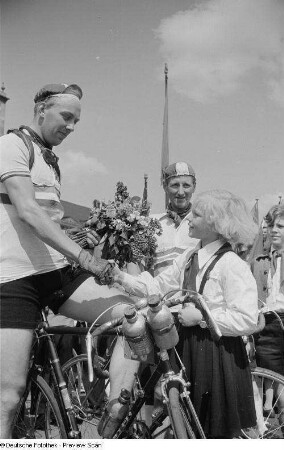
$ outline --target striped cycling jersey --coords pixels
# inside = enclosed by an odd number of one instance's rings
[[[154,276],[156,276],[172,264],[174,259],[183,253],[187,249],[194,249],[199,241],[188,236],[188,223],[187,219],[188,215],[183,219],[177,228],[173,220],[165,213],[162,214],[152,215],[151,217],[158,219],[162,227],[162,235],[157,237],[157,242],[158,246],[156,252],[156,256],[154,260]]]
[[[10,202],[0,202],[1,218],[1,269],[0,282],[3,283],[35,274],[48,272],[66,266],[67,262],[63,255],[47,245],[37,238],[29,226],[20,220],[16,208]],[[43,159],[40,148],[34,143],[34,166],[29,170],[29,152],[24,142],[16,134],[11,133],[0,138],[1,161],[0,184],[0,193],[9,199],[4,183],[8,179],[12,177],[30,177],[33,184],[36,200],[41,207],[60,228],[60,221],[64,213],[60,200],[60,183],[54,170]]]

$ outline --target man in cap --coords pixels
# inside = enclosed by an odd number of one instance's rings
[[[163,171],[163,188],[169,199],[169,203],[166,212],[162,214],[152,215],[160,221],[162,228],[162,235],[157,237],[157,243],[158,245],[154,262],[154,275],[156,276],[169,266],[177,256],[179,256],[185,249],[196,248],[197,240],[188,236],[188,223],[187,219],[191,209],[191,198],[196,186],[196,177],[193,168],[188,164],[184,162],[176,162],[166,167]]]
[[[45,86],[36,94],[33,120],[30,126],[23,126],[1,137],[0,206],[1,212],[1,328],[0,332],[1,352],[1,438],[10,438],[12,421],[17,405],[25,386],[34,329],[39,319],[39,310],[48,305],[53,310],[73,319],[92,322],[107,308],[120,302],[130,303],[130,299],[119,290],[98,284],[107,281],[111,263],[97,259],[68,237],[60,228],[60,221],[63,215],[63,210],[60,200],[60,171],[57,157],[53,152],[52,148],[59,145],[74,129],[80,118],[82,91],[78,85],[53,84]],[[69,261],[77,263],[78,267],[74,271]],[[109,320],[110,313],[104,315],[104,320]]]

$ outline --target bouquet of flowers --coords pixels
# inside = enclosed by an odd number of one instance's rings
[[[145,270],[149,270],[152,266],[156,248],[157,247],[156,236],[161,234],[162,230],[159,221],[148,216],[149,208],[149,204],[137,197],[130,198],[126,187],[122,182],[118,182],[115,196],[115,200],[106,204],[104,203],[94,202],[95,207],[91,209],[91,214],[89,220],[85,223],[91,228],[93,228],[100,237],[103,246],[102,251],[102,258],[115,260],[121,269],[126,263],[132,262],[144,264]]]

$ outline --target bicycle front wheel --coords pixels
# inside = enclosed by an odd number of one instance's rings
[[[168,408],[168,412],[173,432],[176,439],[190,439],[205,438],[204,434],[198,419],[196,413],[190,400],[187,395],[182,395],[179,390],[179,385],[175,383],[169,385],[168,392],[168,397],[169,401]]]
[[[257,427],[242,430],[244,437],[250,439],[284,439],[284,376],[270,370],[258,367],[252,370],[252,377],[254,397],[257,420]]]
[[[61,413],[59,407],[52,391],[44,379],[39,374],[31,377],[29,388],[27,388],[24,395],[20,401],[14,419],[12,427],[12,439],[63,439],[67,437]]]
[[[97,432],[97,426],[102,413],[102,410],[105,404],[105,390],[108,380],[100,379],[96,378],[92,383],[89,382],[88,377],[88,369],[87,354],[81,354],[71,359],[63,365],[62,370],[70,397],[73,405],[79,429],[81,433],[82,439],[101,438]],[[102,358],[100,358],[100,362],[102,369],[106,369],[108,364],[109,363]]]

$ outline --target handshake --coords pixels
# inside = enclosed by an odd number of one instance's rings
[[[95,275],[101,285],[111,285],[115,281],[115,277],[120,271],[116,265],[114,261],[110,261],[96,257],[86,250],[82,249],[79,254],[78,262],[81,267]]]
[[[111,285],[115,281],[115,277],[120,271],[114,261],[110,260],[102,259],[93,255],[93,250],[100,242],[101,237],[91,227],[86,226],[84,227],[77,227],[65,230],[66,235],[75,242],[82,247],[82,248],[79,254],[78,261],[79,266],[92,273],[100,284],[105,285]],[[87,221],[85,225],[89,225]]]

